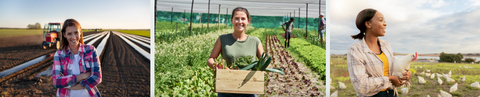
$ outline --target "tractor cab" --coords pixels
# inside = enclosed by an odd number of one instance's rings
[[[45,39],[42,44],[43,48],[46,49],[53,46],[57,49],[61,48],[60,47],[60,42],[61,34],[62,24],[60,23],[49,23],[44,25],[43,34],[43,38]]]

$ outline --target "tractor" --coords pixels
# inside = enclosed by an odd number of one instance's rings
[[[43,38],[45,39],[42,44],[43,49],[45,49],[49,48],[53,46],[57,49],[60,49],[60,38],[62,37],[61,34],[62,24],[60,23],[49,23],[44,25],[43,34]]]

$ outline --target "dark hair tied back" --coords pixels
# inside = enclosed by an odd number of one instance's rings
[[[366,9],[365,9],[359,12],[356,18],[355,25],[356,23],[356,26],[360,31],[361,32],[356,35],[355,35],[350,36],[354,39],[361,39],[359,40],[363,39],[364,36],[365,38],[365,32],[367,28],[365,24],[365,22],[370,21],[374,16],[377,11],[377,10],[369,8],[368,8]]]
[[[251,19],[250,15],[247,9],[243,7],[236,7],[234,10],[233,8],[232,15],[231,19],[233,19],[233,18],[235,14],[235,12],[240,11],[241,12],[245,12],[247,16],[248,19]]]

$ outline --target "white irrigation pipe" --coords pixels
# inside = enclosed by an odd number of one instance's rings
[[[149,48],[150,50],[150,45],[142,42],[139,42],[141,41],[135,38],[132,38],[132,36],[128,36],[123,34],[117,34],[120,35],[132,40],[133,41],[144,46],[145,47]]]
[[[91,34],[83,37],[84,39],[87,38],[91,37],[97,34],[99,33],[97,33],[95,34]]]
[[[130,34],[126,33],[122,33],[122,34],[127,35],[134,36],[141,39],[146,40],[148,40],[149,42],[150,38],[149,38],[137,35]]]
[[[2,72],[0,72],[0,77],[4,77],[16,72],[20,70],[25,69],[25,68],[40,62],[44,60],[45,60],[46,56],[47,55],[42,55],[44,56],[41,56],[32,60],[29,61],[17,66],[10,69],[6,70]]]
[[[95,34],[95,35],[91,37],[86,38],[85,37],[83,41],[87,41],[96,37],[102,34],[103,33],[105,32],[103,32],[101,33]]]
[[[47,70],[43,71],[42,72],[37,74],[36,77],[43,76],[47,77],[52,75],[52,66],[49,66],[49,68]]]
[[[84,41],[87,40],[91,39],[100,34],[101,33],[95,33],[97,34],[92,34],[82,38],[84,38]]]
[[[150,39],[148,38],[143,37],[135,35],[130,34],[120,33],[125,36],[129,36],[134,38],[138,40],[144,41],[145,42],[150,43]]]
[[[130,41],[122,36],[122,35],[117,34],[121,32],[113,32],[118,36],[128,44],[131,46],[137,51],[145,57],[150,60],[150,53],[147,52]]]
[[[102,55],[102,51],[103,52],[107,41],[108,41],[110,34],[110,32],[107,32],[107,36],[104,38],[103,39],[97,47],[97,55],[99,58],[101,53]]]
[[[123,34],[126,36],[129,36],[138,40],[141,41],[148,43],[150,43],[150,39],[140,38],[140,36],[134,35]]]
[[[92,45],[99,39],[103,37],[106,33],[101,33],[100,36],[97,37],[88,43],[86,44],[88,45]]]

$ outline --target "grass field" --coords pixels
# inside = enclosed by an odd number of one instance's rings
[[[18,36],[33,35],[41,35],[43,34],[43,30],[39,29],[40,30],[36,30],[22,29],[0,29],[0,38],[3,37],[13,37]]]
[[[5,37],[15,37],[20,36],[35,35],[43,35],[43,29],[31,29],[33,30],[27,29],[0,29],[0,38]],[[84,32],[90,32],[95,30],[81,30]]]
[[[143,36],[148,37],[150,37],[150,30],[118,30],[118,32],[121,32],[131,34]]]
[[[448,92],[454,96],[463,97],[476,97],[480,95],[480,89],[477,89],[470,87],[470,84],[476,81],[480,81],[480,71],[477,70],[480,68],[480,64],[450,63],[433,63],[417,62],[413,62],[410,69],[417,74],[412,75],[410,84],[412,84],[408,94],[402,94],[400,89],[398,89],[400,96],[424,97],[428,95],[432,97],[437,95],[441,89],[442,90]],[[330,90],[332,94],[336,89],[339,89],[338,93],[339,97],[351,96],[355,96],[356,92],[354,89],[349,77],[348,68],[347,62],[345,57],[340,58],[331,58],[331,71],[332,85],[335,89]],[[424,75],[420,75],[419,73],[427,70],[427,69],[434,73],[445,74],[452,70],[452,79],[456,80],[458,84],[458,91],[451,93],[449,91],[451,86],[452,86],[456,83],[446,83],[446,79],[442,77],[440,78],[443,80],[443,84],[441,85],[438,84],[436,74],[434,80]],[[347,87],[346,89],[340,90],[338,87],[338,81],[345,83]],[[423,77],[427,82],[424,84],[420,84],[418,81],[418,76]],[[464,75],[467,77],[465,82],[458,81]],[[467,65],[474,68],[459,68]],[[417,68],[414,67],[417,66]]]

